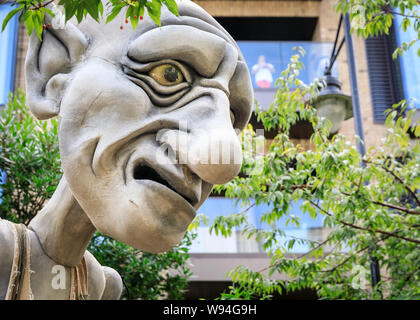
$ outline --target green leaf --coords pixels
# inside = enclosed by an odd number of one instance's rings
[[[103,1],[99,1],[98,9],[101,16],[103,16],[104,8],[102,2]]]
[[[144,16],[145,6],[140,6],[138,17],[143,17]]]
[[[24,8],[24,6],[23,5],[18,8],[14,9],[7,14],[4,20],[2,25],[2,29],[1,31],[3,32],[7,25],[10,20]]]
[[[420,137],[420,124],[416,126],[415,129],[414,133],[416,137]]]
[[[36,13],[32,15],[32,19],[38,38],[42,41],[43,24],[44,20],[44,14],[40,10],[36,10],[35,12]]]
[[[169,10],[172,13],[177,16],[179,16],[178,7],[175,1],[176,0],[162,0],[162,1]]]
[[[75,15],[78,22],[79,23],[81,23],[84,17],[84,10],[80,7],[79,6],[76,10]]]
[[[114,19],[115,19],[115,17],[119,14],[123,7],[121,6],[116,6],[115,8],[114,6],[110,14],[107,16],[106,23],[108,23]]]
[[[157,0],[152,0],[152,2],[146,2],[145,6],[151,19],[159,26],[161,26],[161,7],[162,3]]]
[[[134,30],[137,26],[139,22],[140,13],[140,9],[141,5],[139,2],[136,2],[135,6],[132,13],[130,17],[130,20],[133,28]]]
[[[28,12],[30,12],[30,10],[26,11],[29,13],[25,19],[24,18],[25,25],[28,31],[28,34],[31,35],[33,31],[34,27],[34,23],[33,21],[32,14]]]
[[[66,22],[72,18],[75,14],[75,13],[78,8],[77,3],[73,2],[69,2],[71,3],[67,3],[64,7],[65,13],[65,22]]]
[[[96,0],[85,0],[81,3],[83,3],[85,8],[90,15],[95,21],[99,22],[99,2]]]
[[[398,56],[400,53],[400,48],[396,48],[392,54],[392,59],[395,60]]]

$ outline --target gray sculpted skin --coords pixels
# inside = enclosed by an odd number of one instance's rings
[[[31,285],[35,299],[69,299],[69,285],[64,291],[51,288],[52,266],[60,264],[68,268],[78,265],[84,254],[87,261],[89,280],[89,299],[119,299],[122,289],[120,276],[113,270],[102,266],[85,249],[95,229],[135,248],[151,252],[162,252],[170,249],[180,241],[198,209],[208,196],[214,184],[226,183],[238,174],[241,164],[241,149],[237,134],[249,121],[253,100],[252,88],[248,69],[236,44],[227,32],[209,15],[193,2],[178,1],[180,16],[176,17],[163,8],[161,29],[146,15],[135,30],[127,24],[122,31],[119,27],[124,13],[108,24],[86,19],[80,24],[68,22],[64,29],[51,28],[46,31],[42,43],[32,34],[26,64],[27,100],[33,114],[42,120],[59,116],[59,137],[61,158],[64,175],[52,198],[30,223],[31,251]],[[0,224],[0,299],[5,297],[12,262],[13,248],[13,233],[3,220]],[[219,143],[222,153],[211,146]]]

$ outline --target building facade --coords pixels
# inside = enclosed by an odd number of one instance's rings
[[[306,68],[303,74],[307,82],[322,76],[325,65],[329,58],[335,38],[340,15],[334,9],[335,0],[195,0],[195,2],[217,19],[220,23],[238,42],[250,69],[256,98],[263,104],[269,102],[275,92],[274,83],[293,52],[292,47],[301,46],[307,51],[304,60]],[[383,111],[404,97],[417,92],[410,83],[420,83],[420,79],[409,72],[410,61],[393,62],[391,56],[393,47],[403,40],[396,29],[391,36],[381,36],[365,40],[353,35],[361,110],[367,148],[378,145],[385,133]],[[191,260],[194,275],[191,280],[189,298],[203,297],[211,298],[230,283],[226,273],[239,265],[246,265],[255,270],[261,270],[270,262],[256,241],[242,239],[239,231],[228,240],[208,234],[208,228],[201,226],[197,240],[192,247]],[[0,69],[1,96],[8,90],[25,89],[24,64],[28,42],[28,37],[24,26],[15,21],[8,31],[9,38],[0,34],[0,63],[16,65],[13,70]],[[198,212],[205,213],[211,219],[218,215],[239,212],[240,208],[234,204],[234,200],[221,197],[210,197]],[[322,219],[312,220],[302,214],[303,223],[301,229],[289,229],[292,235],[313,239],[322,239],[327,231],[322,228]],[[351,94],[345,43],[332,71],[342,81],[342,91],[347,94]],[[343,123],[339,132],[355,143],[353,117]],[[270,209],[259,206],[252,209],[249,214],[258,224],[258,218],[264,211]],[[308,140],[297,140],[302,145],[308,145]],[[300,215],[298,203],[293,214]],[[304,247],[296,247],[296,251],[306,252]],[[258,67],[261,62],[265,62],[265,69]],[[305,293],[305,297],[311,297],[311,293]],[[340,34],[340,40],[343,35],[343,29]]]

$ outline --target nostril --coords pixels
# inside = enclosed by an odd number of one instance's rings
[[[157,180],[162,179],[158,173],[155,170],[148,166],[143,165],[139,165],[135,167],[133,174],[134,179],[139,180],[147,179],[148,180]]]

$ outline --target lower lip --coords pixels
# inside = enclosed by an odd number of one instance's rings
[[[186,200],[180,195],[166,186],[160,183],[154,181],[152,180],[142,179],[140,180],[134,180],[136,183],[145,186],[149,187],[152,189],[159,189],[155,191],[157,191],[162,194],[162,193],[166,193],[168,197],[168,201],[177,201],[181,200],[183,204],[185,204],[187,210],[192,219],[196,216],[196,212],[193,206]]]

